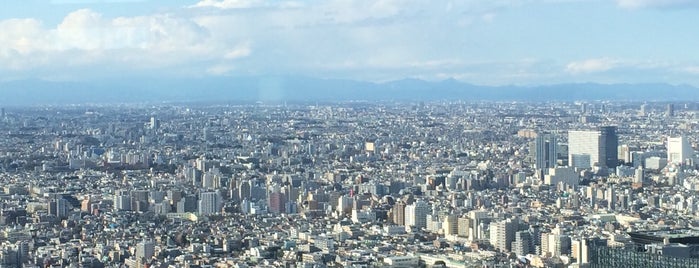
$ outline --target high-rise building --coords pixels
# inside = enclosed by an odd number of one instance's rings
[[[497,249],[501,251],[509,252],[511,249],[511,245],[515,238],[515,233],[517,232],[518,222],[511,219],[507,219],[497,222],[491,223],[489,229],[490,227],[490,243]]]
[[[155,255],[155,243],[152,241],[143,241],[139,243],[138,243],[136,247],[135,255],[136,259],[137,262],[144,263]]]
[[[528,254],[533,253],[533,249],[531,247],[532,243],[531,234],[530,232],[525,230],[526,231],[519,231],[515,233],[515,236],[511,251],[519,256],[523,256]]]
[[[283,193],[278,185],[273,185],[270,190],[267,196],[268,200],[268,209],[270,213],[277,214],[285,212],[285,207],[287,199],[285,193]]]
[[[442,225],[442,230],[443,228],[444,235],[457,235],[458,233],[458,219],[456,215],[452,214],[451,214],[444,217],[444,221]]]
[[[666,105],[666,116],[671,117],[673,117],[675,114],[674,104],[670,103]]]
[[[648,113],[648,104],[645,104],[645,103],[641,105],[639,115],[642,116],[646,116]]]
[[[613,168],[617,166],[618,162],[618,138],[615,126],[604,126],[592,131],[569,131],[569,166],[581,168],[589,168],[593,166],[597,166],[605,168]]]
[[[471,228],[471,219],[465,216],[463,216],[458,218],[458,227],[457,233],[458,231],[458,236],[463,237],[467,237],[469,236],[469,232]]]
[[[533,152],[534,156],[535,167],[539,169],[543,169],[552,168],[556,166],[557,156],[557,146],[556,137],[552,134],[541,134],[537,136],[534,142],[534,148]]]
[[[605,197],[607,200],[608,209],[613,211],[614,210],[616,209],[617,195],[614,187],[613,184],[610,184],[608,189],[606,190]]]
[[[598,128],[601,138],[600,143],[604,145],[603,152],[605,167],[610,168],[615,168],[618,164],[618,153],[619,139],[617,133],[617,127],[613,126],[604,126]]]
[[[155,117],[151,117],[150,120],[150,128],[153,129],[159,129],[160,125],[160,121],[156,118]]]
[[[560,256],[565,255],[570,253],[571,247],[571,240],[569,236],[555,233],[542,233],[541,238],[542,244],[541,243],[542,255],[547,256]]]
[[[56,216],[58,218],[64,218],[68,216],[69,209],[69,205],[67,200],[61,197],[58,197],[49,202],[49,214]]]
[[[405,225],[405,204],[402,200],[397,202],[396,203],[392,209],[393,222],[397,225]]]
[[[176,203],[177,213],[196,212],[197,210],[197,197],[194,195],[188,195],[183,197]]]
[[[119,191],[114,197],[114,209],[117,211],[130,211],[131,209],[131,197],[128,192],[124,191]]]
[[[427,216],[430,212],[431,208],[427,203],[421,200],[417,200],[414,204],[407,205],[405,208],[405,226],[412,226],[416,228],[424,228],[427,226],[426,223]]]
[[[688,159],[692,159],[693,157],[694,151],[689,142],[687,138],[682,136],[677,137],[669,137],[667,141],[667,157],[668,163],[673,163],[677,164],[682,163]]]
[[[484,239],[486,235],[485,232],[486,226],[490,219],[490,217],[487,211],[480,210],[476,211],[469,211],[468,218],[470,219],[471,227],[469,238],[471,240],[475,240]]]
[[[200,215],[207,215],[214,214],[219,212],[221,207],[221,199],[218,192],[203,192],[199,194],[199,203],[198,210]]]

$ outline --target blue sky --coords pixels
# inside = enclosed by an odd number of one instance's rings
[[[86,80],[125,77],[206,77],[262,75],[298,75],[323,78],[338,78],[371,81],[385,81],[409,78],[432,80],[453,79],[483,85],[537,85],[574,82],[699,84],[699,1],[689,0],[415,0],[311,0],[307,1],[263,0],[140,1],[136,0],[26,0],[0,2],[0,81],[21,79]]]

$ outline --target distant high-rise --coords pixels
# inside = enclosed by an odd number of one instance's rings
[[[160,122],[157,118],[153,117],[151,117],[150,120],[150,128],[153,129],[158,129],[160,126]]]
[[[675,115],[675,113],[674,104],[670,103],[671,104],[667,104],[666,109],[666,116],[671,117]]]
[[[143,241],[139,243],[138,243],[136,247],[135,253],[136,261],[140,263],[145,263],[155,255],[155,243],[152,241]]]
[[[501,221],[490,224],[490,243],[497,249],[503,251],[510,251],[512,242],[515,240],[515,235],[517,231],[517,222],[510,219],[505,220]]]
[[[208,215],[218,213],[220,210],[221,202],[221,198],[217,192],[204,192],[199,194],[199,204],[198,209],[200,215]]]
[[[646,103],[642,104],[640,108],[640,112],[639,114],[640,116],[644,116],[648,115],[648,104],[644,104]]]
[[[418,228],[422,228],[426,227],[426,220],[427,216],[430,212],[431,208],[426,202],[419,200],[413,204],[405,206],[405,226],[412,226]]]
[[[405,208],[406,204],[401,200],[401,201],[396,202],[392,209],[393,223],[394,223],[398,225],[405,225]]]
[[[524,256],[528,254],[533,253],[533,249],[531,247],[532,244],[531,233],[525,230],[526,231],[519,231],[515,233],[515,237],[513,242],[511,251],[520,256]]]
[[[667,143],[667,157],[668,163],[674,163],[676,164],[683,163],[685,160],[693,158],[694,151],[689,143],[688,139],[682,136],[677,137],[669,137]]]
[[[605,126],[593,131],[569,131],[569,165],[574,167],[585,168],[589,168],[593,166],[597,166],[607,168],[613,168],[617,166],[618,162],[618,138],[615,126]]]
[[[49,202],[49,214],[56,216],[58,218],[64,218],[68,216],[69,209],[69,205],[67,200],[61,197],[59,197]]]
[[[603,153],[605,165],[608,168],[615,168],[618,164],[618,153],[619,139],[617,133],[617,127],[613,126],[606,126],[602,127],[599,127],[601,138],[600,143],[604,144]]]
[[[535,147],[534,152],[535,167],[540,169],[555,168],[557,159],[557,154],[556,145],[557,147],[556,137],[552,134],[539,134],[534,142]]]

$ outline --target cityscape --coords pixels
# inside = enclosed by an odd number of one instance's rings
[[[697,103],[572,102],[564,103],[458,102],[368,102],[188,105],[83,105],[52,107],[2,108],[0,131],[7,137],[2,140],[2,247],[0,261],[3,267],[270,267],[618,267],[631,264],[636,267],[695,267],[699,263],[698,180],[696,156]]]

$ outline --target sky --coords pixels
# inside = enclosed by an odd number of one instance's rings
[[[434,81],[450,79],[481,85],[544,85],[562,83],[659,83],[699,85],[699,1],[693,0],[321,0],[193,0],[25,0],[0,2],[0,81],[34,79],[74,81],[142,77],[206,77],[285,75],[380,82],[412,78]]]

